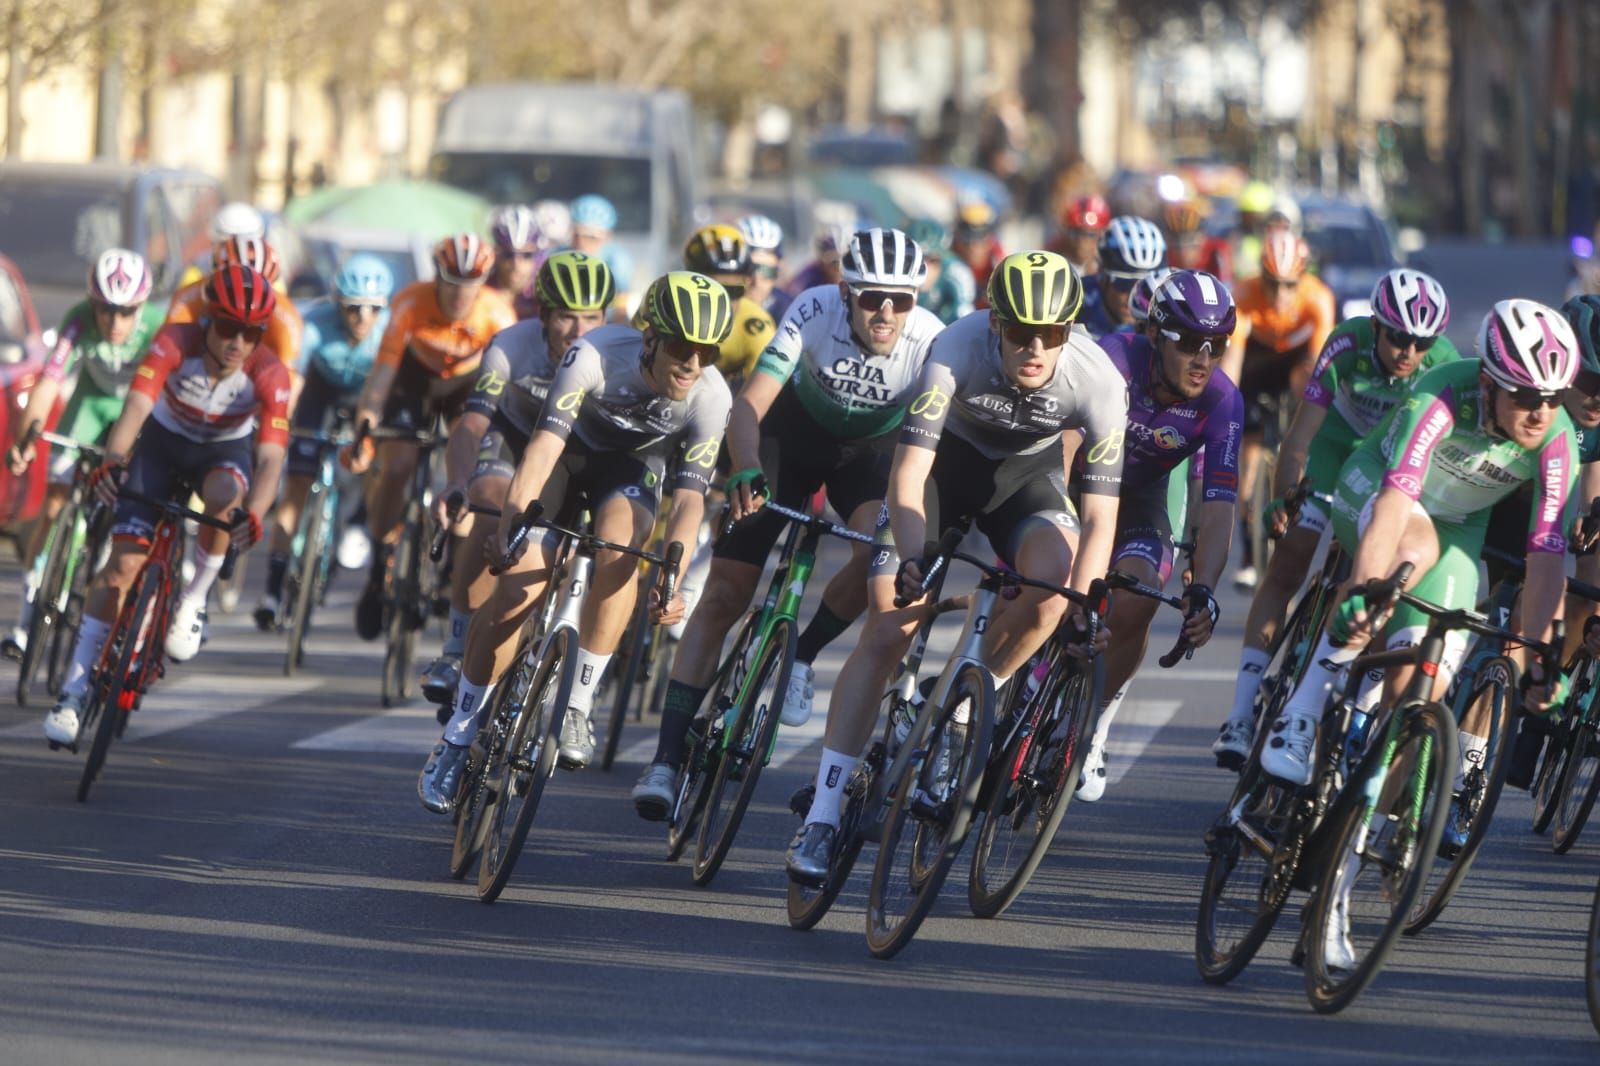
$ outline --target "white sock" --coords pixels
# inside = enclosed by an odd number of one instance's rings
[[[1107,700],[1100,711],[1091,743],[1091,747],[1100,749],[1103,753],[1107,741],[1110,728],[1117,712],[1126,695],[1129,686],[1126,682],[1122,687]]]
[[[81,619],[79,632],[73,653],[73,660],[63,687],[63,694],[80,696],[87,690],[90,671],[95,664],[112,627],[112,623],[86,615]]]
[[[1460,761],[1453,788],[1458,793],[1464,788],[1466,775],[1473,768],[1482,766],[1486,757],[1488,737],[1474,735],[1461,730],[1458,734],[1460,753]]]
[[[449,632],[442,649],[442,654],[459,656],[463,655],[468,630],[473,612],[460,610],[451,607],[449,617]]]
[[[840,810],[845,787],[850,773],[858,760],[854,757],[824,747],[816,780],[814,799],[805,819],[806,824],[822,822],[837,828],[840,821]]]
[[[1249,722],[1253,719],[1254,704],[1265,669],[1270,664],[1271,656],[1266,650],[1246,646],[1241,653],[1239,670],[1234,697],[1228,721],[1242,723]]]
[[[595,653],[579,647],[575,656],[576,672],[573,689],[569,705],[569,711],[578,711],[586,717],[592,705],[595,690],[612,655]]]
[[[1383,694],[1383,683],[1385,672],[1380,669],[1367,671],[1360,681],[1354,703],[1356,709],[1370,715],[1374,712]]]
[[[225,560],[225,554],[210,554],[197,546],[194,555],[194,574],[184,590],[181,599],[185,601],[197,600],[203,605],[218,576]]]
[[[454,745],[465,746],[471,743],[476,731],[476,719],[483,696],[488,686],[471,683],[463,674],[458,682],[452,716],[444,731],[444,739]]]
[[[1299,685],[1291,696],[1284,711],[1285,716],[1310,717],[1317,718],[1321,716],[1329,693],[1335,681],[1347,665],[1360,655],[1362,649],[1360,645],[1353,643],[1344,647],[1334,647],[1328,634],[1324,634]]]

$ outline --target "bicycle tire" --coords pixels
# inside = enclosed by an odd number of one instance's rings
[[[1600,883],[1597,883],[1594,902],[1592,906],[1585,951],[1585,979],[1587,1004],[1591,1021],[1596,1031],[1600,1034]]]
[[[498,794],[491,785],[488,768],[504,749],[515,729],[519,712],[538,664],[529,660],[539,639],[536,634],[525,631],[519,641],[510,667],[502,678],[490,689],[470,751],[455,809],[450,874],[453,880],[462,880],[474,861],[479,859],[490,824],[487,815]]]
[[[313,492],[306,501],[304,521],[306,526],[300,539],[301,552],[294,562],[286,591],[292,588],[287,643],[284,665],[284,676],[291,676],[303,663],[305,640],[312,608],[317,598],[317,580],[326,533],[326,518],[320,492]]]
[[[599,765],[600,770],[611,771],[620,744],[620,739],[644,660],[649,650],[649,629],[650,623],[648,598],[641,589],[638,595],[633,618],[624,639],[627,651],[616,677]]]
[[[19,706],[27,706],[41,663],[52,657],[54,637],[62,611],[61,603],[72,560],[74,533],[79,510],[76,500],[69,498],[50,529],[45,563],[35,597],[17,680],[16,701]]]
[[[884,741],[874,741],[862,762],[853,769],[845,788],[845,798],[841,811],[839,833],[843,843],[830,865],[828,876],[821,886],[808,886],[788,878],[786,896],[786,913],[791,928],[800,931],[810,930],[826,915],[847,882],[865,842],[862,827],[878,776],[882,773],[885,756]]]
[[[1403,931],[1405,935],[1416,935],[1438,918],[1468,873],[1485,839],[1508,773],[1514,741],[1515,701],[1512,695],[1517,687],[1517,667],[1507,658],[1497,657],[1482,663],[1476,672],[1466,707],[1472,707],[1492,692],[1491,723],[1491,743],[1482,766],[1468,775],[1469,784],[1473,784],[1473,775],[1480,777],[1482,792],[1476,803],[1466,843],[1453,859],[1445,859],[1438,853],[1420,896],[1421,902],[1413,912]],[[1436,884],[1433,877],[1441,862],[1444,867]]]
[[[1572,742],[1573,725],[1559,725],[1548,738],[1533,781],[1530,786],[1534,807],[1531,831],[1536,834],[1544,834],[1554,819],[1558,808],[1559,788],[1565,772],[1565,765]]]
[[[533,679],[521,704],[512,738],[486,773],[498,773],[497,796],[493,809],[484,813],[489,824],[484,837],[477,888],[478,898],[485,903],[494,903],[510,879],[538,809],[544,787],[556,765],[560,732],[574,682],[573,671],[567,668],[576,633],[563,626],[549,636]],[[520,786],[524,789],[508,835],[502,839],[510,799]],[[516,780],[518,774],[525,775],[525,782]]]
[[[112,637],[111,652],[106,658],[111,664],[109,676],[92,678],[89,691],[92,699],[98,694],[100,708],[93,738],[76,793],[78,802],[85,802],[104,765],[112,739],[121,732],[121,725],[129,711],[123,707],[123,694],[138,668],[139,636],[147,616],[151,618],[151,635],[145,643],[159,653],[160,644],[156,614],[159,610],[160,577],[147,568],[140,575],[126,598]]]
[[[702,734],[690,743],[677,799],[669,822],[666,861],[675,863],[698,834],[699,823],[722,752],[722,737],[733,696],[743,675],[741,667],[757,635],[758,612],[747,614],[736,641],[721,663],[708,696],[708,711],[701,719]]]
[[[1307,999],[1319,1014],[1337,1013],[1349,1005],[1377,976],[1406,923],[1424,883],[1429,859],[1436,853],[1444,828],[1458,756],[1454,716],[1441,704],[1432,702],[1396,709],[1407,717],[1397,724],[1399,731],[1393,759],[1385,766],[1378,765],[1386,745],[1375,742],[1341,795],[1343,811],[1329,812],[1330,843],[1306,919],[1307,949],[1303,964]],[[1363,795],[1367,780],[1378,773],[1377,809],[1388,803],[1407,804],[1418,774],[1423,772],[1421,814],[1424,821],[1400,850],[1401,881],[1398,891],[1390,887],[1382,893],[1386,911],[1366,951],[1345,978],[1335,980],[1327,965],[1327,928],[1333,899],[1348,895],[1351,881],[1367,868],[1368,844],[1379,842],[1383,828],[1368,841],[1362,837],[1368,823]],[[1375,808],[1374,817],[1389,820]],[[1425,758],[1425,768],[1416,764]]]
[[[1055,686],[1041,686],[1041,695],[1048,693],[1036,725],[1050,732],[1020,731],[987,769],[982,820],[970,868],[968,896],[971,913],[980,918],[998,917],[1019,897],[1048,852],[1071,801],[1089,749],[1088,741],[1101,700],[1104,680],[1104,661],[1097,655],[1086,672],[1071,661],[1066,665],[1067,676]],[[1016,868],[992,878],[990,867],[1002,829],[1008,822],[1019,835],[1031,820],[1032,832]]]
[[[1565,854],[1576,844],[1600,793],[1600,743],[1587,711],[1576,725],[1572,735],[1559,788],[1552,847],[1555,854]]]
[[[909,943],[932,908],[939,891],[962,846],[973,817],[992,733],[994,696],[986,671],[969,661],[959,667],[945,700],[937,707],[925,705],[896,759],[901,768],[893,785],[893,803],[886,818],[868,897],[865,932],[869,951],[879,959],[892,958]],[[909,842],[905,880],[909,898],[905,914],[897,920],[890,910],[896,861],[912,811],[913,796],[929,751],[948,733],[955,708],[965,703],[972,704],[958,764],[953,756],[949,774],[955,784],[943,804],[954,803],[947,824],[939,833],[932,863],[928,862],[936,838],[924,833],[937,831],[926,817],[917,817],[917,828]]]

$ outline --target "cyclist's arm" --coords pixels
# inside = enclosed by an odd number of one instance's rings
[[[695,487],[680,487],[672,491],[670,512],[663,535],[663,546],[676,542],[684,546],[685,558],[684,567],[688,565],[687,558],[696,543],[699,529],[704,517],[705,505],[704,493]]]
[[[1080,516],[1082,531],[1077,554],[1073,561],[1070,587],[1081,592],[1087,591],[1092,581],[1104,577],[1109,566],[1114,546],[1117,521],[1118,499],[1113,495],[1085,492],[1080,498]]]
[[[897,447],[890,475],[887,501],[889,510],[890,528],[901,560],[918,560],[923,557],[929,535],[924,504],[924,487],[930,478],[936,453],[934,449],[911,444],[903,439]]]
[[[1327,408],[1308,400],[1298,405],[1286,436],[1278,455],[1274,481],[1274,496],[1280,499],[1287,497],[1297,486],[1304,472],[1313,440],[1326,419]]]
[[[1228,557],[1238,493],[1238,459],[1242,445],[1243,399],[1235,390],[1212,411],[1205,424],[1205,445],[1196,453],[1195,463],[1200,469],[1202,504],[1188,523],[1195,528],[1195,549],[1191,561],[1192,581],[1214,588],[1220,579]]]
[[[483,439],[490,429],[490,418],[478,412],[468,409],[451,429],[446,448],[446,493],[464,489],[476,464],[476,456]]]
[[[1561,617],[1564,604],[1565,581],[1566,533],[1571,527],[1574,481],[1578,480],[1577,448],[1573,433],[1569,430],[1551,434],[1539,451],[1527,544],[1527,570],[1520,606],[1523,632],[1541,640],[1549,639],[1552,620]]]
[[[37,423],[42,431],[60,391],[60,383],[49,377],[41,376],[30,395],[28,404],[22,416],[16,423],[16,441],[20,439],[30,425]]]
[[[1114,389],[1108,387],[1096,393],[1098,402],[1089,405],[1084,426],[1087,457],[1080,478],[1080,517],[1083,531],[1072,567],[1070,586],[1081,592],[1087,591],[1093,581],[1104,577],[1110,562],[1115,540],[1128,411],[1127,391],[1125,387]],[[1113,370],[1115,385],[1124,386],[1121,376]]]
[[[1200,506],[1198,519],[1190,522],[1196,529],[1196,542],[1192,562],[1192,581],[1213,588],[1217,588],[1228,558],[1236,506],[1235,501],[1205,500]]]
[[[539,498],[554,467],[564,450],[567,438],[551,430],[540,429],[532,438],[519,463],[509,486],[500,524],[500,542],[503,546],[508,541],[511,525],[533,500]]]
[[[784,387],[784,381],[771,373],[757,373],[749,376],[734,401],[727,433],[727,441],[733,470],[738,471],[759,467],[760,424]]]
[[[1410,398],[1396,416],[1398,424],[1393,428],[1394,454],[1374,502],[1371,521],[1360,541],[1352,567],[1351,582],[1357,584],[1391,576],[1404,530],[1414,507],[1420,499],[1434,450],[1450,433],[1454,425],[1453,411],[1443,397],[1419,392]]]
[[[396,300],[388,326],[384,331],[374,363],[364,383],[356,415],[356,424],[378,425],[410,338],[410,304]]]
[[[115,463],[126,462],[145,422],[155,405],[155,398],[136,391],[130,391],[119,417],[108,434],[105,442],[106,460]]]
[[[259,349],[252,358],[255,362],[251,372],[256,393],[260,397],[254,470],[244,506],[258,519],[263,519],[276,500],[285,460],[290,424],[289,419],[291,383],[292,375],[287,366],[271,350]]]

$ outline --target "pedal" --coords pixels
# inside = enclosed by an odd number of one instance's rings
[[[789,799],[789,809],[797,816],[803,818],[809,812],[815,796],[815,783],[809,783],[796,790]]]
[[[1237,752],[1227,751],[1215,755],[1216,767],[1236,773],[1242,772],[1246,759]]]
[[[50,751],[60,751],[63,746],[59,742],[52,740],[46,740]]]

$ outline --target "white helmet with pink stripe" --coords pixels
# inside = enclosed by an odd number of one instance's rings
[[[1580,365],[1578,344],[1569,323],[1559,312],[1532,300],[1512,299],[1499,302],[1485,318],[1478,333],[1476,347],[1483,372],[1502,387],[1510,389],[1535,389],[1544,393],[1558,392],[1570,386]]]
[[[100,255],[88,275],[89,296],[97,302],[117,308],[130,308],[139,306],[147,300],[153,288],[153,278],[144,258],[135,252],[125,249],[115,248],[106,251]]]
[[[1449,301],[1440,283],[1429,275],[1413,269],[1399,268],[1389,271],[1378,280],[1371,295],[1372,314],[1379,322],[1401,333],[1420,338],[1436,337],[1443,333],[1449,321]]]

